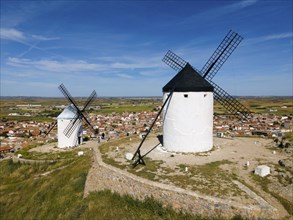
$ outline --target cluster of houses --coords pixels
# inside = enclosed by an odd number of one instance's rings
[[[292,116],[277,116],[273,114],[251,114],[248,118],[244,118],[240,119],[239,117],[223,115],[214,116],[214,131],[219,137],[226,136],[257,136],[274,137],[278,137],[282,136],[285,132],[292,132],[293,128],[293,120]]]
[[[122,136],[134,134],[140,134],[146,132],[151,124],[154,120],[157,114],[154,110],[150,112],[136,112],[138,113],[130,112],[126,112],[119,114],[114,112],[110,114],[104,115],[96,115],[91,117],[92,121],[95,125],[98,130],[99,134],[103,134],[103,133],[107,136],[111,138],[121,137]],[[159,116],[159,120],[155,124],[153,128],[154,131],[158,130],[162,125],[162,121]]]
[[[39,144],[43,144],[49,141],[47,139],[43,133],[50,127],[50,123],[41,123],[33,121],[0,121],[0,143],[1,141],[0,153],[14,152],[25,147],[32,145]]]
[[[46,133],[53,124],[55,122],[49,123],[45,122],[25,121],[17,122],[19,121],[0,121],[0,142],[1,140],[0,154],[9,151],[13,151],[35,144],[43,144],[48,142],[57,140],[57,129],[53,130],[48,136]],[[98,135],[104,139],[117,139],[121,137],[133,134],[140,134],[145,132],[150,128],[148,127],[156,116],[157,112],[142,112],[134,113],[126,112],[119,114],[114,112],[110,114],[100,115],[90,114],[89,116],[93,126],[98,131]],[[84,129],[84,136],[94,136],[95,132],[86,126]],[[162,126],[162,122],[158,121],[153,128],[153,130],[158,130]]]
[[[227,136],[253,136],[253,135],[269,137],[277,137],[287,132],[292,132],[293,124],[292,116],[277,116],[273,114],[253,114],[246,119],[227,115],[214,115],[214,134],[220,137]],[[91,113],[89,116],[92,123],[99,136],[105,139],[117,139],[121,137],[133,134],[141,135],[145,133],[155,118],[159,109],[160,108],[156,108],[156,111],[140,112],[130,112],[118,113],[114,112],[110,114],[95,114]],[[48,142],[57,140],[57,133],[55,129],[47,137],[45,134],[53,123],[29,121],[5,121],[0,121],[0,142],[1,140],[0,154],[9,151],[13,151],[34,144],[43,144]],[[153,128],[153,131],[161,131],[162,123],[162,118],[159,117]],[[94,132],[89,128],[85,126],[84,131],[84,135],[89,136],[94,136]]]

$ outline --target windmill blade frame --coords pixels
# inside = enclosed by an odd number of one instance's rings
[[[179,56],[170,50],[168,50],[168,51],[165,55],[162,60],[164,62],[176,71],[180,71],[185,67],[188,62],[183,59]],[[200,71],[194,67],[192,66],[193,69],[200,73]]]
[[[201,71],[199,71],[203,74],[202,76],[207,79],[212,80],[222,66],[227,60],[240,43],[242,40],[244,38],[237,33],[230,30],[223,40],[203,67]]]
[[[176,54],[174,53],[170,50],[168,50],[168,51],[165,55],[162,60],[164,62],[176,71],[179,71],[184,68],[187,63],[186,61]]]
[[[84,106],[84,107],[81,112],[84,112],[92,102],[96,99],[97,95],[95,90],[93,90],[93,91],[90,96],[89,96],[85,105]],[[82,117],[86,122],[92,129],[93,131],[94,129],[94,128],[88,120],[87,117],[84,116],[84,114],[82,114]]]
[[[76,120],[73,124],[71,128],[68,130],[66,134],[65,133],[65,132],[63,133],[68,137],[70,137],[74,131],[78,126],[82,124],[82,121],[78,120]]]
[[[77,105],[77,104],[69,92],[66,88],[63,83],[60,85],[59,85],[58,89],[61,91],[65,98],[67,98],[69,101],[70,102],[72,103],[79,113],[80,111]]]
[[[94,101],[97,96],[96,92],[94,89],[93,91],[88,98],[82,110],[80,111],[83,112],[84,112],[90,104]]]
[[[216,101],[217,101],[231,113],[236,115],[240,113],[245,117],[246,117],[251,113],[250,110],[243,105],[236,99],[215,83],[213,81],[209,81],[208,79],[208,81],[214,88],[214,97]]]
[[[66,135],[64,136],[70,137],[74,130],[77,126],[78,125],[77,121],[80,119],[81,119],[79,115],[78,116],[78,112],[66,127],[63,132]]]

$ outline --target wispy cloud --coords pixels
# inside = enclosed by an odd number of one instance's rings
[[[37,60],[15,57],[8,57],[6,64],[10,66],[17,67],[25,68],[36,69],[53,72],[65,72],[63,73],[72,72],[78,72],[101,71],[110,71],[114,73],[118,70],[122,70],[125,71],[125,69],[130,70],[139,69],[150,70],[158,67],[162,63],[158,62],[152,62],[152,60],[147,60],[139,58],[135,59],[136,58],[129,58],[128,56],[128,61],[126,62],[122,60],[121,62],[114,62],[114,59],[108,59],[108,62],[102,62],[98,63],[81,60],[75,60],[71,59],[67,60],[61,60],[45,59]],[[119,74],[121,75],[116,74],[117,76],[126,78],[126,77],[130,78],[130,76],[125,74]]]
[[[58,56],[60,56],[47,51],[47,49],[42,48],[38,46],[37,45],[42,41],[56,40],[60,38],[56,37],[49,37],[41,35],[30,35],[23,32],[14,28],[0,28],[0,38],[4,40],[12,41],[17,42],[24,45],[28,46],[29,48],[21,53],[18,57],[23,57],[33,49],[37,49],[51,54],[51,55]]]
[[[276,40],[280,39],[291,38],[293,37],[293,33],[282,33],[280,34],[270,35],[262,37],[263,40]]]
[[[209,18],[210,19],[215,19],[216,17],[220,17],[234,12],[238,11],[253,5],[257,3],[258,0],[244,0],[239,2],[238,2],[215,8],[210,9],[194,15],[189,17],[182,22],[185,23],[189,23],[193,22],[197,20],[197,18],[205,19]]]
[[[258,0],[243,0],[245,1],[241,1],[237,3],[235,3],[235,6],[242,8],[244,8],[252,5],[256,3]]]
[[[280,40],[290,38],[292,39],[293,35],[293,33],[291,32],[286,32],[288,33],[284,33],[272,34],[263,36],[254,38],[252,38],[245,40],[245,44],[248,45],[257,43],[262,42],[274,40]]]
[[[37,41],[42,41],[57,40],[61,38],[56,37],[50,37],[41,35],[37,35],[33,34],[31,35],[23,32],[14,28],[0,28],[0,35],[1,39],[9,40],[14,41],[20,42],[24,42],[28,43],[28,41],[39,40]]]
[[[220,7],[214,10],[216,11],[213,12],[218,12],[220,14],[224,14],[234,12],[245,8],[253,5],[257,3],[258,0],[245,0],[243,1],[237,2],[229,5]]]
[[[40,60],[34,60],[21,58],[9,57],[7,63],[8,65],[18,67],[27,67],[31,68],[44,70],[54,72],[71,72],[88,71],[101,70],[103,67],[103,65],[95,64],[96,63],[91,63],[81,60],[70,60],[66,61],[48,60],[44,59]]]
[[[27,37],[24,32],[18,30],[13,28],[8,29],[6,28],[0,28],[0,38],[6,40],[10,41],[14,41],[20,43],[24,45],[29,46],[29,51],[34,48],[42,50],[40,48],[36,46],[38,42],[36,43],[31,43]]]

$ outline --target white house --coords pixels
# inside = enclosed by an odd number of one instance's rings
[[[57,118],[58,140],[58,147],[60,148],[71,147],[76,146],[82,144],[82,119],[78,119],[74,125],[72,126],[71,131],[68,135],[64,134],[64,131],[72,120],[74,120],[78,116],[76,108],[72,105],[68,105],[63,111]]]
[[[183,152],[204,152],[212,149],[213,145],[213,86],[203,78],[188,64],[163,87],[163,102],[170,95],[171,90],[173,93],[166,104],[163,110],[163,145],[168,151]]]

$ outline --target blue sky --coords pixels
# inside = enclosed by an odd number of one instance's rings
[[[61,1],[1,1],[1,96],[62,96],[57,87],[63,82],[73,96],[88,96],[94,88],[100,96],[162,96],[162,87],[177,73],[163,62],[162,58],[169,49],[179,55],[198,69],[201,69],[230,29],[239,33],[244,39],[213,80],[232,95],[280,96],[285,95],[292,95],[292,49],[293,45],[292,16],[292,1],[271,0],[214,1]]]

